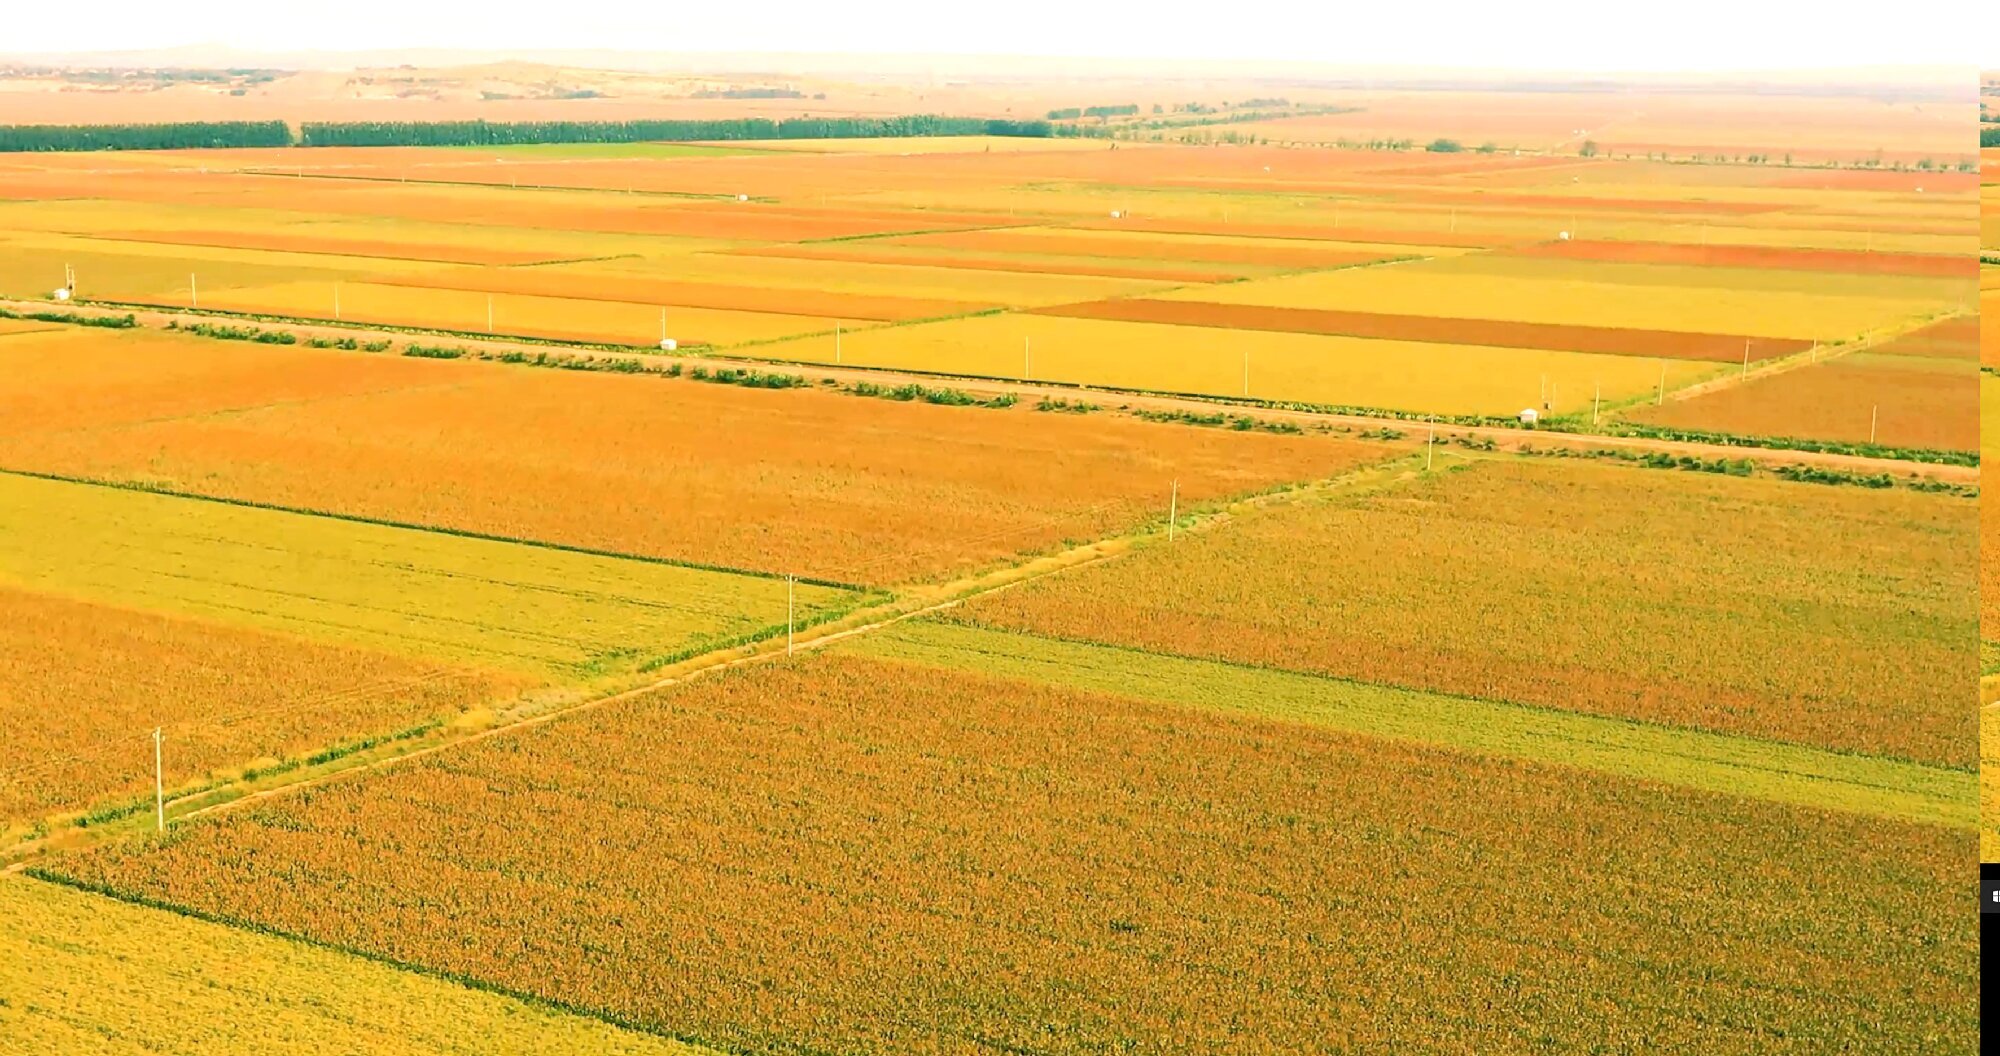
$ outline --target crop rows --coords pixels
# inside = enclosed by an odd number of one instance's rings
[[[50,870],[75,882],[323,941],[747,1052],[1294,1052],[1299,1044],[1424,1052],[1526,1052],[1615,1042],[1665,1052],[1765,1052],[1774,1044],[1910,1053],[1972,1044],[1978,970],[1972,927],[1950,898],[1971,836],[1678,791],[1549,767],[1520,765],[935,670],[825,657],[729,675],[181,829],[163,841],[120,845],[62,859]],[[1505,899],[1481,879],[1505,875]]]

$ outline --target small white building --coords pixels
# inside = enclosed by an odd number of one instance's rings
[[[669,338],[659,341],[659,350],[666,352],[672,352],[677,350],[677,340]]]
[[[1539,412],[1533,408],[1522,409],[1518,416],[1519,421],[1524,425],[1532,427],[1536,424],[1539,418]]]

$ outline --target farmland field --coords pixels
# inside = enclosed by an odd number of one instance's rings
[[[530,680],[337,645],[313,643],[249,629],[38,594],[0,585],[0,718],[9,735],[0,742],[0,823],[85,808],[152,790],[152,729],[162,726],[171,745],[169,787],[260,759],[278,759],[340,741],[390,733],[496,701],[529,687]]]
[[[1999,860],[2000,618],[1999,519],[1981,517],[1977,479],[2000,440],[1998,327],[1980,327],[2000,270],[1972,263],[1996,200],[1967,146],[1972,100],[1931,74],[1883,67],[1824,76],[1323,75],[1259,60],[1155,77],[1141,61],[956,58],[841,75],[820,59],[761,73],[477,60],[454,68],[0,68],[0,829],[0,1056],[274,1053],[758,1056],[1291,1056],[1302,1053],[1956,1056],[1979,1049],[1980,952],[1964,896],[1972,853]]]
[[[172,612],[443,662],[511,671],[530,677],[564,680],[609,673],[785,625],[788,586],[781,580],[611,557],[0,473],[0,582],[107,602]],[[805,583],[796,587],[799,619],[853,607],[855,592]]]
[[[1961,688],[1975,671],[1977,503],[1962,498],[1864,491],[1567,462],[1479,462],[1403,489],[1344,501],[1299,503],[1120,562],[976,600],[948,617],[978,625],[1676,725],[1969,768],[1976,760]]]
[[[51,871],[72,881],[448,973],[738,1051],[1104,1051],[1291,1051],[1286,1036],[1243,1027],[1279,1021],[1325,1042],[1411,1051],[1512,1051],[1584,1046],[1630,1031],[1658,1051],[1758,1052],[1774,1042],[1910,1053],[1972,1044],[1977,955],[1970,924],[1948,898],[1971,840],[1938,829],[1692,792],[1543,765],[1491,760],[1326,731],[922,667],[825,657],[746,671],[178,829],[165,840],[128,843],[58,860]],[[1500,869],[1510,893],[1469,912],[1407,913],[1413,899],[1447,908],[1472,895],[1469,874]],[[1517,1009],[1539,1042],[1488,1004]]]
[[[1063,140],[1006,143],[975,138],[694,146],[637,144],[185,151],[151,154],[114,168],[69,155],[10,158],[0,169],[0,221],[20,233],[0,263],[0,294],[46,297],[71,265],[85,299],[643,347],[670,336],[682,347],[807,362],[831,360],[836,327],[850,336],[843,364],[1017,378],[1243,398],[1243,353],[1251,355],[1249,397],[1418,413],[1511,415],[1528,406],[1575,416],[1602,390],[1612,403],[1709,377],[1662,360],[1753,361],[1896,329],[1971,303],[1972,174],[1672,164],[1657,160],[1238,147],[1222,150]],[[1817,372],[1812,393],[1843,407],[1880,377]],[[1090,318],[1092,326],[1053,324],[1035,311]],[[1040,357],[1016,355],[1023,338],[1047,346]]]
[[[130,482],[207,495],[740,569],[877,585],[944,576],[1159,517],[1175,479],[1182,502],[1198,502],[1330,475],[1385,455],[1384,447],[1334,437],[1218,432],[1118,418],[904,404],[817,391],[769,392],[677,381],[214,341],[143,332],[29,335],[0,342],[0,468]]]
[[[646,1056],[705,1056],[705,1050],[605,1024],[323,949],[42,883],[0,882],[0,949],[23,954],[0,959],[0,1034],[8,1051],[100,1056],[237,1051],[297,1056],[324,1053],[331,1037],[351,1056],[450,1056],[475,1051],[518,1056],[563,1056],[583,1052]],[[162,991],[173,993],[174,1015],[156,1015]]]
[[[1881,345],[1654,406],[1642,406],[1629,413],[1631,420],[1660,426],[1747,435],[1801,438],[1810,440],[1878,443],[1896,447],[1966,451],[1978,448],[1980,409],[1973,350],[1963,335],[1965,319],[1931,325]]]

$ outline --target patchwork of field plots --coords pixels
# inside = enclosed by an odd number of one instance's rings
[[[1975,758],[1962,688],[1975,671],[1977,503],[1962,498],[1793,484],[1570,462],[1480,462],[1403,489],[1332,503],[1304,502],[1126,560],[976,600],[948,618],[986,626],[1747,735],[1970,768]]]
[[[145,332],[27,335],[0,342],[0,467],[147,484],[196,493],[733,568],[875,584],[941,577],[1161,516],[1175,480],[1182,502],[1198,502],[1337,473],[1383,454],[1381,446],[1330,437],[1219,432],[1112,417],[905,404],[816,391],[757,391],[691,382],[233,343]]]
[[[72,881],[423,967],[738,1051],[1096,1052],[1100,1050],[1286,1052],[1299,1035],[1342,1046],[1429,1052],[1583,1047],[1628,1034],[1663,1052],[1759,1052],[1777,1043],[1901,1053],[1970,1047],[1976,1028],[1977,953],[1971,924],[1950,899],[1970,840],[1934,828],[1755,802],[1088,693],[925,668],[822,657],[726,675],[410,765],[253,806],[219,821],[59,860],[52,869]],[[1508,876],[1507,897],[1473,897],[1493,869]]]
[[[1338,417],[1254,421],[1229,399],[1503,420],[1535,407],[1562,429],[1670,429],[1970,452],[1997,428],[1975,420],[1994,352],[1968,309],[1994,291],[1972,265],[1974,174],[1580,157],[1579,141],[1710,156],[1796,143],[1802,158],[1931,151],[1943,103],[1901,106],[1778,95],[1690,124],[1711,93],[1385,93],[1370,108],[1224,129],[1303,139],[1485,116],[1465,147],[1558,135],[1530,154],[970,139],[0,155],[0,297],[69,299],[136,316],[126,329],[0,318],[0,865],[0,990],[0,1050],[103,1052],[1111,1053],[1958,1052],[1978,1047],[1979,954],[1961,894],[1972,843],[1995,855],[1996,680],[1982,683],[1977,748],[1965,684],[1994,664],[2000,596],[1975,498],[1847,455],[1800,467],[1650,459],[1589,444],[1696,450],[1672,439],[1567,438],[1563,459],[1493,421],[1369,428]],[[166,834],[151,833],[152,730],[163,730]],[[1173,399],[967,383],[954,375],[1184,395]],[[816,380],[739,371],[745,360],[839,365]],[[580,358],[564,342],[654,350],[670,337],[681,355]]]
[[[854,338],[842,362],[942,373],[990,374],[1241,398],[1244,353],[1250,354],[1251,397],[1414,412],[1512,414],[1533,403],[1576,414],[1602,385],[1609,401],[1704,379],[1665,360],[1757,360],[1903,326],[1971,302],[1976,177],[1966,172],[1876,172],[1496,154],[1120,145],[962,140],[956,143],[836,142],[711,150],[661,145],[171,151],[116,165],[83,156],[16,157],[0,168],[0,225],[19,233],[0,263],[0,293],[43,297],[74,267],[81,298],[642,347],[670,337],[681,346],[812,361],[828,358],[836,328]],[[1090,328],[1059,327],[1010,314],[1039,311],[1095,321]],[[1838,371],[1818,377],[1841,395],[1869,382]],[[1032,332],[1049,346],[1039,359],[1011,348]],[[1653,361],[1621,364],[1567,358],[1576,353]],[[1903,384],[1915,412],[1935,395]],[[1282,340],[1296,333],[1349,340],[1334,344]]]

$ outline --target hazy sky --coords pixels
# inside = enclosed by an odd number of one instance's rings
[[[101,0],[77,6],[31,5],[22,0],[0,30],[0,53],[104,51],[214,43],[258,50],[426,48],[607,48],[686,52],[942,53],[1076,57],[1262,59],[1350,64],[1633,71],[1772,69],[1866,65],[1976,65],[1989,57],[1972,0],[1931,0],[1905,5],[1749,0],[1677,0],[1640,4],[1574,0],[1318,3],[1043,0],[955,3],[950,0],[766,0],[683,2],[500,0],[448,3],[413,0]],[[17,18],[32,7],[48,17]]]

